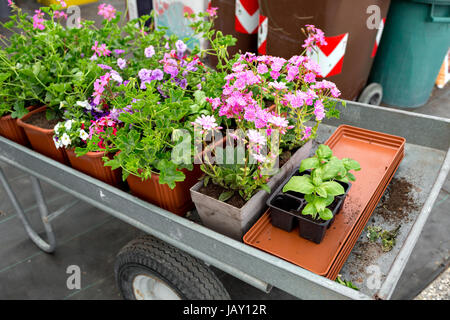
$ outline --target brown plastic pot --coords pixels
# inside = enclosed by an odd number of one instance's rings
[[[266,207],[266,202],[270,194],[262,190],[258,192],[242,207],[238,208],[199,192],[203,182],[201,181],[191,188],[191,193],[192,199],[195,204],[197,211],[204,225],[218,232],[240,241],[242,237],[262,214]],[[279,172],[270,178],[268,184],[271,190],[276,190],[284,179],[290,174],[293,168],[298,166],[302,160],[309,156],[312,145],[311,139],[305,145],[298,149],[286,163],[280,168]]]
[[[127,179],[128,184],[132,193],[138,197],[180,216],[184,216],[188,210],[193,209],[194,205],[192,202],[190,194],[190,188],[195,184],[196,184],[203,173],[198,165],[194,165],[194,169],[190,171],[186,169],[180,170],[185,174],[186,178],[183,182],[176,182],[176,187],[172,189],[166,184],[159,184],[159,174],[153,173],[150,179],[144,181],[140,178],[134,175],[129,175]]]
[[[24,129],[17,124],[17,119],[12,118],[11,115],[6,115],[0,118],[0,135],[6,138],[24,146],[29,146],[30,144],[26,135]],[[27,108],[30,112],[35,109],[35,107],[29,107]]]
[[[45,129],[26,123],[26,120],[30,118],[33,115],[37,113],[45,112],[46,108],[45,106],[32,111],[20,119],[17,120],[17,125],[23,128],[28,139],[33,149],[34,150],[63,164],[69,165],[69,161],[66,153],[64,148],[57,149],[53,140],[54,130],[52,129]]]
[[[368,220],[375,207],[380,195],[395,172],[403,156],[405,139],[368,130],[349,126],[340,126],[325,143],[333,150],[333,154],[340,158],[347,157],[354,159],[360,163],[362,170],[355,173],[356,179],[353,183],[341,212],[335,219],[333,226],[328,231],[320,245],[299,237],[295,228],[292,232],[286,232],[273,226],[270,222],[270,213],[268,212],[256,223],[244,237],[244,242],[265,251],[298,265],[319,275],[328,277],[335,276],[331,272],[336,270],[334,264],[341,258],[340,253],[353,246],[364,225]]]
[[[102,152],[89,152],[81,157],[77,157],[75,151],[72,149],[65,149],[70,163],[73,168],[82,172],[88,175],[104,182],[112,186],[124,189],[124,184],[122,180],[122,174],[120,168],[115,170],[111,170],[111,167],[105,166],[102,159],[106,153]]]

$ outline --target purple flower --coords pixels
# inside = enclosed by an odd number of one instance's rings
[[[116,56],[118,56],[125,53],[125,50],[121,49],[115,49],[114,52]]]
[[[151,44],[150,46],[146,48],[144,52],[146,57],[149,58],[151,58],[155,53],[154,47]]]
[[[126,66],[127,62],[125,59],[119,58],[117,61],[117,66],[118,64],[119,68],[123,70]]]
[[[107,65],[102,64],[98,64],[99,67],[104,70],[112,70],[112,67],[111,67]]]
[[[181,55],[186,51],[187,47],[185,43],[181,40],[177,40],[179,41],[176,41],[175,45],[177,50],[180,55]]]
[[[162,71],[159,69],[155,69],[154,71],[153,69],[151,76],[154,79],[152,80],[156,80],[160,81],[163,80],[164,75],[163,71]]]

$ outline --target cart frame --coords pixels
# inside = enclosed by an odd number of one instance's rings
[[[326,122],[333,126],[347,124],[406,137],[407,143],[440,150],[445,154],[436,178],[421,210],[390,269],[377,293],[373,296],[351,289],[269,254],[213,231],[199,224],[178,216],[82,173],[4,138],[0,136],[0,161],[17,168],[32,176],[32,182],[38,206],[47,236],[47,242],[40,238],[31,227],[4,174],[0,169],[0,180],[20,217],[30,238],[44,251],[51,252],[56,248],[56,242],[50,222],[76,203],[70,203],[49,215],[41,190],[39,180],[46,182],[107,213],[193,256],[258,288],[267,292],[274,286],[301,299],[389,299],[392,294],[423,228],[450,169],[450,120],[421,114],[347,101],[345,108],[340,102],[338,107],[341,111],[341,118]]]

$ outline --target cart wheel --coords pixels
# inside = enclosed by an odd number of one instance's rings
[[[116,281],[123,298],[127,300],[179,300],[183,299],[194,300],[230,300],[228,293],[214,273],[201,261],[151,236],[146,235],[136,239],[127,244],[119,253],[115,262],[115,271]]]
[[[374,105],[380,105],[383,95],[383,90],[381,85],[377,83],[372,83],[365,87],[358,99],[358,102]]]

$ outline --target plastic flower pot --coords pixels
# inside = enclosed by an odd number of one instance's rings
[[[144,181],[140,178],[134,175],[129,175],[127,179],[128,184],[132,193],[138,197],[180,216],[184,216],[187,211],[191,210],[194,206],[191,199],[190,192],[190,188],[195,184],[196,184],[203,173],[198,165],[194,165],[194,169],[191,171],[184,169],[182,171],[186,176],[185,180],[181,182],[177,182],[175,188],[171,189],[167,184],[159,184],[159,174],[153,173],[150,179]]]
[[[68,165],[69,161],[66,153],[64,148],[57,149],[53,141],[54,129],[44,129],[31,124],[25,122],[36,113],[46,112],[46,107],[44,106],[32,111],[20,119],[17,120],[17,125],[23,128],[28,139],[32,147],[32,149],[61,163]]]
[[[266,207],[266,202],[270,194],[263,190],[259,191],[248,201],[240,208],[238,208],[202,193],[198,191],[202,186],[204,182],[200,181],[191,188],[191,196],[203,224],[209,228],[223,234],[240,241],[244,235],[254,223],[262,214]],[[276,190],[283,180],[292,172],[292,168],[298,167],[301,161],[309,156],[312,145],[312,141],[308,141],[305,145],[298,149],[284,165],[280,168],[279,172],[270,178],[268,184],[271,190]]]
[[[81,157],[77,157],[75,151],[72,149],[67,149],[66,151],[70,163],[73,168],[82,172],[88,175],[104,182],[112,186],[124,189],[124,183],[122,180],[122,174],[120,169],[112,170],[111,171],[111,167],[105,166],[102,159],[106,153],[102,152],[89,152]]]
[[[24,129],[17,124],[17,119],[12,118],[11,115],[6,115],[0,118],[0,135],[6,138],[24,146],[29,146],[30,144],[26,135]],[[29,107],[27,108],[30,112],[35,109],[35,107]]]

